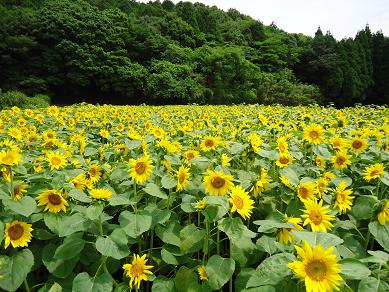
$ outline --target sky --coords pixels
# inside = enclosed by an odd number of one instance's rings
[[[224,10],[234,8],[242,13],[247,15],[268,25],[274,22],[280,29],[292,33],[303,33],[307,35],[313,36],[319,25],[324,33],[329,30],[334,37],[339,40],[343,38],[354,37],[357,32],[369,24],[371,31],[375,32],[380,29],[387,36],[389,36],[389,0],[187,0],[190,2],[200,2],[210,6],[216,6]],[[140,2],[150,2],[147,0],[137,0]],[[175,4],[181,1],[172,0]]]

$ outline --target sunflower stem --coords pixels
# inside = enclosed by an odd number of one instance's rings
[[[220,255],[220,232],[218,227],[217,232],[217,255]]]
[[[10,179],[10,189],[11,199],[14,199],[14,189],[13,174],[12,168],[11,166],[7,166],[9,167]]]
[[[232,292],[233,290],[233,283],[232,279],[233,275],[232,274],[229,280],[229,292]],[[232,256],[232,242],[230,238],[229,243],[229,247],[230,259]]]
[[[29,285],[27,279],[28,278],[24,279],[24,282],[23,280],[25,288],[27,292],[31,292],[30,291]]]

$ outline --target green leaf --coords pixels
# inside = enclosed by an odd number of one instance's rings
[[[144,211],[140,211],[139,213],[135,214],[128,211],[124,211],[120,214],[119,219],[120,225],[125,232],[132,238],[136,238],[143,233],[151,229],[152,223],[152,217],[149,213]]]
[[[3,202],[4,206],[16,213],[25,216],[25,217],[29,217],[30,215],[36,211],[37,207],[36,201],[31,197],[28,196],[24,196],[21,200],[17,201],[11,200],[3,200]]]
[[[181,239],[180,247],[182,252],[185,253],[192,253],[197,251],[201,249],[203,245],[203,241],[205,234],[205,230],[201,230],[197,228],[194,224],[190,224],[183,228],[180,232],[180,241]]]
[[[180,234],[180,232],[182,228],[179,223],[178,221],[170,221],[166,227],[164,226],[158,225],[156,228],[156,233],[159,238],[165,243],[174,245],[178,247],[181,245]]]
[[[56,249],[54,256],[54,258],[58,259],[67,260],[78,256],[84,248],[85,242],[82,238],[83,233],[75,233],[64,239],[63,243]]]
[[[126,257],[129,253],[129,249],[127,245],[128,242],[126,234],[123,230],[119,228],[120,229],[115,229],[109,237],[98,237],[96,243],[96,248],[102,255],[114,258],[119,260]]]
[[[359,284],[358,289],[359,292],[366,292],[364,291],[373,292],[385,292],[389,291],[389,284],[384,282],[379,279],[372,277],[369,277],[362,279]]]
[[[387,186],[389,186],[389,174],[388,172],[384,172],[384,175],[380,178],[381,182]]]
[[[341,274],[342,274],[348,279],[354,279],[359,280],[368,277],[371,273],[371,271],[360,261],[356,259],[350,258],[346,259],[344,259],[340,261],[341,267]]]
[[[58,283],[54,283],[51,287],[48,292],[62,292],[62,288]]]
[[[98,204],[96,205],[92,205],[87,208],[84,213],[87,218],[93,221],[100,217],[100,216],[103,211],[104,206],[102,204]]]
[[[148,183],[144,189],[143,190],[148,194],[152,196],[157,197],[162,199],[166,199],[168,198],[166,194],[160,190],[160,189],[156,184],[152,183]]]
[[[351,210],[351,214],[357,219],[370,219],[374,211],[374,206],[377,202],[377,198],[374,196],[361,196],[356,199],[356,200]]]
[[[294,255],[287,253],[280,253],[267,258],[258,266],[253,274],[249,279],[247,283],[246,288],[258,287],[262,286],[271,285],[276,285],[282,281],[287,277],[291,275],[291,270],[287,266],[287,264],[294,261],[295,259]]]
[[[264,251],[271,255],[275,253],[278,250],[276,245],[275,244],[276,241],[275,238],[264,235],[258,239],[256,243],[260,250]]]
[[[3,240],[4,234],[4,230],[5,226],[3,222],[1,220],[0,223],[0,245],[1,245]]]
[[[53,232],[57,234],[61,237],[67,236],[79,231],[85,231],[89,225],[87,221],[80,213],[76,213],[71,215],[67,214],[58,214],[46,213],[44,216],[44,221],[47,227]]]
[[[179,265],[179,263],[175,256],[176,255],[174,255],[164,248],[162,248],[161,253],[161,257],[162,259],[165,263],[177,266]]]
[[[299,241],[306,241],[313,247],[317,245],[317,244],[321,244],[324,248],[327,248],[332,246],[336,246],[343,243],[343,239],[342,239],[335,235],[329,233],[313,232],[303,231],[299,231],[293,230],[292,233],[296,238]]]
[[[225,218],[219,221],[218,224],[218,228],[225,233],[226,233],[230,240],[234,241],[238,241],[243,237],[254,238],[257,234],[251,231],[243,224],[242,220],[238,217],[233,217],[235,218]]]
[[[208,278],[208,284],[214,291],[223,287],[225,283],[227,283],[233,274],[235,270],[235,260],[228,258],[223,258],[217,255],[213,255],[208,261],[206,267],[206,271]]]
[[[91,147],[86,147],[84,152],[84,156],[92,156],[98,154],[98,149]]]
[[[79,257],[75,257],[71,259],[67,260],[59,259],[54,258],[54,255],[57,248],[54,244],[49,243],[43,248],[42,257],[42,261],[50,273],[56,277],[61,278],[65,278],[69,276],[72,272],[78,261]]]
[[[107,292],[112,291],[113,282],[112,278],[109,274],[105,273],[104,273],[97,277],[90,277],[88,273],[84,272],[79,274],[74,278],[73,283],[72,291],[75,292],[80,292],[78,291],[87,292]]]
[[[7,291],[14,291],[19,288],[30,271],[34,263],[34,257],[32,253],[29,249],[24,249],[15,253],[11,257],[5,256],[0,256],[0,260],[2,264],[0,268],[0,287]]]
[[[75,188],[73,188],[69,191],[68,195],[72,198],[79,201],[84,203],[88,203],[92,202],[92,200],[87,194],[80,190]]]
[[[227,213],[230,208],[229,202],[228,202],[226,197],[222,196],[207,196],[203,199],[206,203],[206,207],[204,211],[203,210],[204,215],[208,221],[213,222],[214,222],[222,218]]]
[[[258,228],[258,232],[264,233],[268,233],[273,232],[275,228],[279,229],[280,228],[293,228],[294,226],[293,224],[287,223],[278,222],[273,220],[257,220],[253,222],[253,223],[261,226]]]
[[[174,281],[177,291],[188,292],[197,292],[201,291],[201,287],[198,283],[198,277],[196,273],[190,269],[184,266],[182,266],[177,273]]]
[[[372,263],[376,263],[384,265],[389,261],[389,254],[383,251],[378,250],[376,251],[368,251],[368,252],[371,256],[367,258],[361,259],[362,262]]]
[[[370,222],[368,226],[369,228],[370,233],[374,236],[376,241],[387,251],[389,252],[389,226],[388,224],[382,225],[378,223],[380,222]]]
[[[169,175],[164,175],[161,180],[162,187],[166,189],[171,189],[177,186],[177,182],[175,178]]]
[[[176,292],[174,281],[173,279],[170,279],[163,276],[158,276],[153,282],[152,288],[152,292]]]

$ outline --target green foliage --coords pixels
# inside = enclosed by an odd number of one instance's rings
[[[0,109],[5,109],[10,108],[14,106],[21,108],[42,108],[50,106],[50,98],[46,95],[38,94],[32,97],[28,97],[23,93],[19,91],[13,90],[14,91],[9,91],[2,93],[0,91]]]

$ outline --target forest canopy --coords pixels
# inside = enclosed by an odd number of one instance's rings
[[[319,28],[314,37],[284,32],[274,24],[269,26],[231,9],[227,12],[198,3],[180,2],[176,4],[170,1],[144,3],[128,0],[0,0],[0,87],[2,91],[18,90],[28,95],[47,94],[56,104],[67,104],[85,101],[95,103],[132,104],[136,103],[161,104],[209,103],[213,104],[254,103],[295,105],[315,103],[348,106],[356,103],[369,104],[389,104],[389,39],[380,32],[371,32],[368,26],[358,32],[355,37],[337,41],[330,32],[324,33]]]

